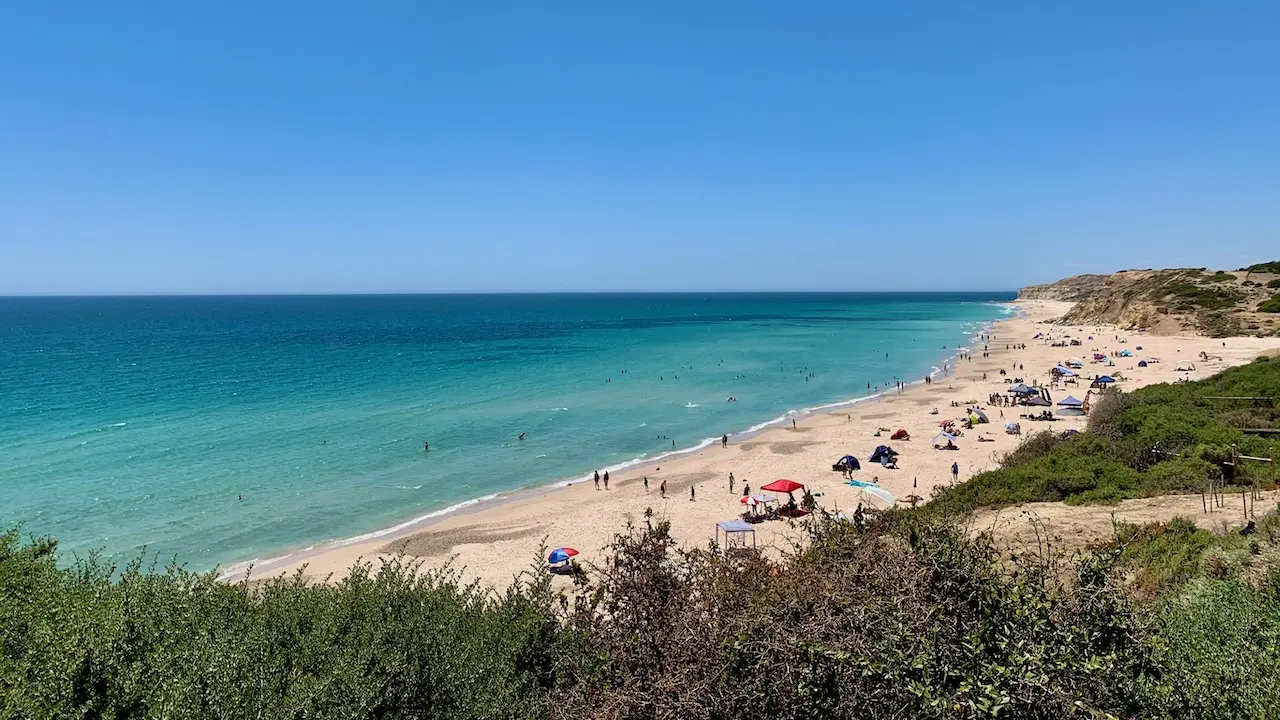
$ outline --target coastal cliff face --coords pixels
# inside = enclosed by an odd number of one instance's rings
[[[1056,321],[1064,324],[1106,323],[1132,329],[1143,328],[1158,334],[1201,334],[1217,337],[1248,335],[1280,335],[1280,316],[1275,307],[1280,301],[1280,263],[1268,263],[1230,272],[1199,269],[1127,270],[1107,275],[1078,275],[1049,284],[1029,286],[1019,291],[1019,298],[1074,302],[1075,306]]]

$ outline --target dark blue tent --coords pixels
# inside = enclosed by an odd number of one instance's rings
[[[870,462],[875,463],[879,463],[886,458],[891,458],[899,454],[888,446],[882,445],[876,448],[870,458]]]
[[[851,455],[846,455],[839,460],[833,467],[833,469],[839,471],[847,469],[852,470],[860,470],[860,463],[857,458]]]

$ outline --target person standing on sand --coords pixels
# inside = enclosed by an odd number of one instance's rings
[[[691,485],[690,490],[691,493],[690,500],[692,502],[696,501],[696,497],[695,486]]]
[[[662,498],[666,498],[667,483],[664,478],[660,485],[660,494]]]
[[[643,483],[645,492],[648,493],[649,491],[649,484],[647,476],[643,476]]]
[[[796,420],[794,419],[792,419],[793,430],[797,429],[796,424]]]
[[[953,479],[953,483],[958,481],[959,467],[957,462],[953,462],[951,470],[952,470]]]
[[[727,434],[723,434],[725,435],[722,435],[722,448],[727,448],[728,444],[728,438]]]
[[[748,484],[744,482],[743,489],[743,497],[747,497],[749,495],[750,491],[749,484]]]
[[[731,494],[734,492],[734,487],[735,481],[734,476],[732,472],[730,472],[728,477],[729,483],[729,490]]]
[[[604,489],[607,490],[609,489],[609,474],[607,470],[606,470],[603,476]]]
[[[595,488],[598,491],[600,488],[600,476],[599,471],[595,471],[594,474],[593,480]]]

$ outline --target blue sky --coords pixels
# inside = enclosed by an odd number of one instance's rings
[[[1280,256],[1280,2],[1225,2],[663,2],[529,3],[310,2],[136,3],[126,1],[0,4],[0,293],[273,292],[708,289],[1004,289],[1081,272],[1172,265],[1234,267]]]

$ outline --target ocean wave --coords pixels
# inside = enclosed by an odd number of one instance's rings
[[[551,409],[550,412],[562,412],[567,411],[570,409],[566,407],[557,407]]]
[[[396,486],[396,489],[407,490],[419,490],[424,486],[421,484],[413,486]]]
[[[691,403],[687,403],[683,406],[686,408],[694,408],[701,407],[701,404],[697,404],[693,403],[689,402]]]

